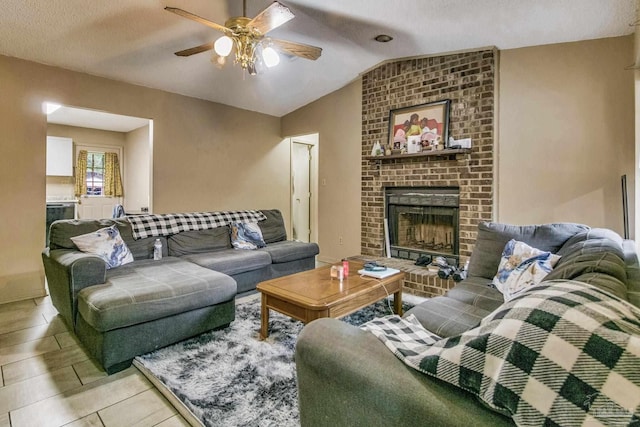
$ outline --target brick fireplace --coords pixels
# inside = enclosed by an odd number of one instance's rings
[[[470,256],[476,237],[477,222],[491,220],[493,215],[495,78],[498,51],[491,49],[478,51],[398,61],[384,64],[363,75],[362,102],[362,229],[361,252],[363,256],[381,257],[385,255],[385,188],[420,187],[457,188],[459,197],[457,239],[460,265]],[[385,143],[388,139],[390,110],[438,101],[451,99],[449,133],[456,139],[471,138],[473,144],[471,152],[419,157],[367,159],[375,142]],[[428,297],[443,294],[452,284],[427,274],[426,270],[408,267],[405,288],[410,293]]]

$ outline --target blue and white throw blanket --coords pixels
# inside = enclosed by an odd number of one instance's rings
[[[243,223],[254,222],[258,222],[266,219],[266,217],[262,212],[253,210],[247,210],[243,211],[225,211],[207,212],[185,213],[131,216],[127,217],[132,226],[132,233],[135,240],[148,237],[165,236],[185,231],[191,231],[209,229],[226,225],[232,222],[239,222]]]
[[[456,336],[442,339],[426,331],[412,315],[404,319],[394,316],[376,319],[362,326],[377,336],[396,356],[415,369],[473,393],[492,408],[512,418],[520,426],[558,425],[563,426],[640,425],[640,310],[631,304],[593,286],[574,281],[548,281],[527,290],[483,319],[479,326]]]

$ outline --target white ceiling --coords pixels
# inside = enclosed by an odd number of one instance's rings
[[[342,87],[367,70],[387,60],[493,46],[503,49],[626,35],[634,32],[636,0],[394,0],[281,0],[297,17],[269,34],[274,37],[323,47],[322,56],[316,61],[301,59],[285,60],[277,67],[253,77],[245,74],[230,62],[221,70],[211,63],[211,53],[202,53],[185,58],[175,56],[173,52],[216,40],[221,34],[213,29],[163,10],[166,5],[181,8],[220,24],[230,17],[242,15],[242,2],[238,0],[115,0],[104,1],[65,0],[3,0],[0,15],[0,54],[11,56],[208,100],[277,116],[282,116]],[[270,0],[247,0],[247,16],[252,17],[270,4]],[[381,33],[392,35],[394,40],[384,45],[372,39]]]
[[[120,132],[129,132],[149,124],[149,120],[141,118],[120,115],[104,112],[63,106],[47,116],[47,122],[56,124]]]

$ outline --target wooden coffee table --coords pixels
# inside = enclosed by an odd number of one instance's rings
[[[274,310],[306,323],[316,319],[325,317],[340,318],[378,301],[394,293],[394,309],[397,314],[402,315],[402,290],[404,273],[400,272],[385,278],[381,279],[359,275],[357,271],[363,268],[363,263],[355,261],[350,261],[350,273],[341,283],[338,279],[330,277],[330,265],[262,282],[257,285],[257,289],[261,294],[261,324],[260,339],[266,339],[268,335],[269,309]]]

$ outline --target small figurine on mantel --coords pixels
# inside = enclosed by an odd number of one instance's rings
[[[385,155],[388,156],[390,156],[392,153],[390,144],[387,144],[385,151]]]
[[[372,156],[379,156],[383,155],[383,151],[379,141],[376,141],[373,146],[371,153]]]

